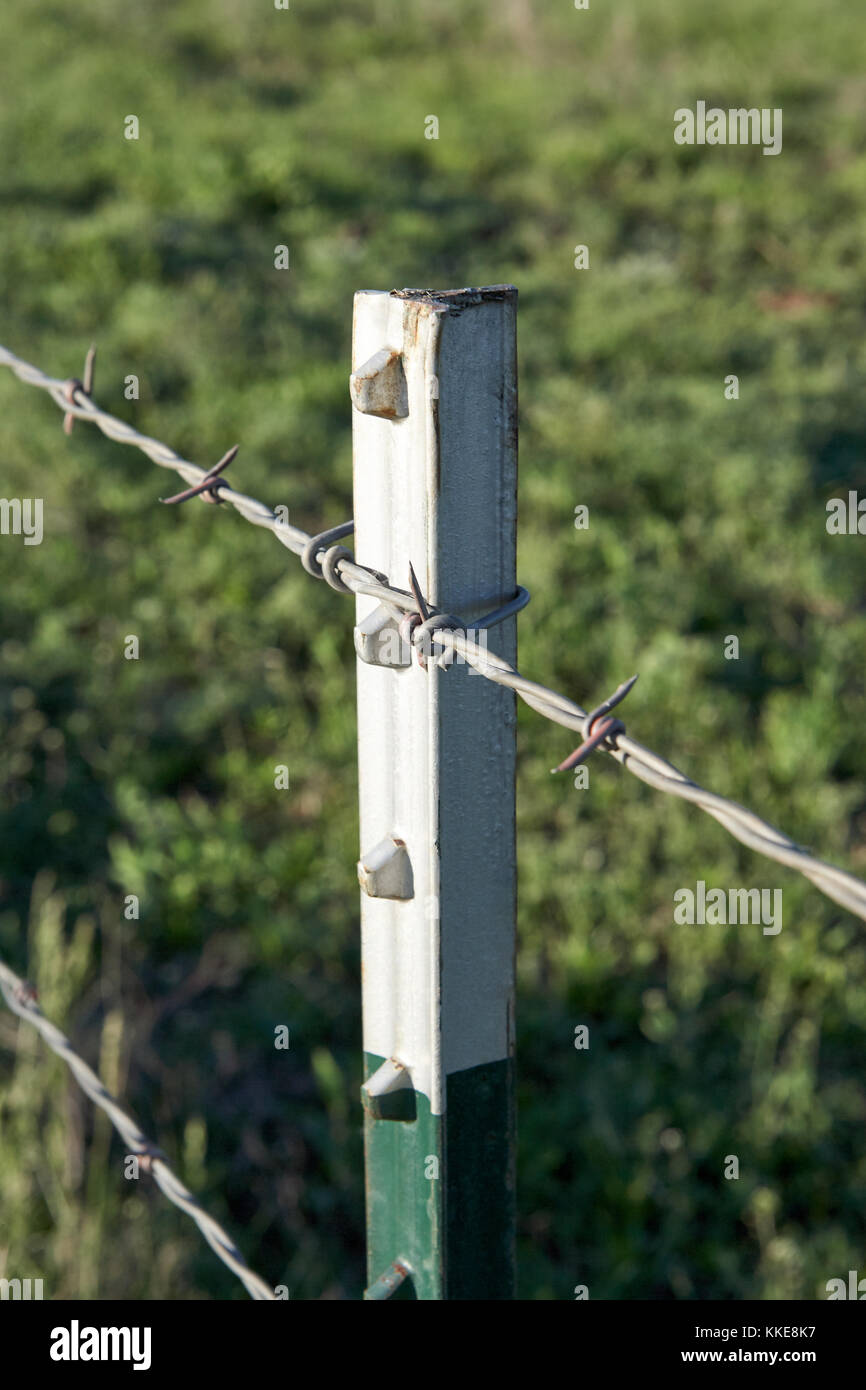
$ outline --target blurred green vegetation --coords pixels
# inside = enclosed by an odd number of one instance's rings
[[[275,12],[269,0],[85,0],[18,3],[0,11],[0,272],[3,342],[56,377],[79,373],[88,342],[98,340],[97,400],[205,465],[241,440],[232,480],[312,530],[351,513],[350,303],[354,289],[515,282],[521,293],[520,576],[535,598],[521,625],[521,668],[589,705],[639,669],[625,715],[635,736],[841,865],[866,874],[863,538],[826,535],[825,501],[863,484],[866,149],[863,15],[844,0],[659,0],[575,9],[520,0],[352,0]],[[239,517],[202,506],[163,511],[173,477],[81,424],[67,440],[51,402],[2,373],[0,495],[45,498],[44,544],[0,539],[0,953],[39,985],[43,1005],[119,1092],[265,1277],[300,1298],[358,1298],[364,1280],[353,650],[350,608]],[[587,792],[548,771],[571,747],[567,733],[519,710],[519,1177],[521,1297],[563,1300],[585,1282],[592,1298],[812,1298],[864,1260],[866,952],[863,927],[795,875],[742,849],[714,822],[595,759]],[[38,1039],[0,1010],[0,1275],[44,1278],[48,1297],[245,1298],[244,1291],[151,1184],[122,1181],[120,1144]],[[783,107],[784,149],[675,147],[672,112],[701,98],[711,104]],[[673,893],[698,881],[784,889],[784,928],[673,926]],[[290,766],[291,791],[273,791],[274,764]],[[590,1053],[572,1047],[577,1023],[591,1025]],[[276,1024],[290,1025],[291,1051],[274,1052]],[[273,270],[275,244],[290,246],[291,270]],[[722,1179],[725,1155],[740,1156],[740,1181]],[[726,634],[740,636],[740,661],[722,659]],[[573,269],[575,244],[590,246],[591,269]],[[127,374],[141,377],[140,401],[123,400]],[[589,532],[572,527],[576,504],[590,506]],[[140,141],[122,139],[127,114],[140,117]],[[128,893],[140,895],[140,921],[123,918]],[[740,375],[740,400],[724,400],[727,374]],[[135,633],[141,659],[123,659],[124,636]],[[440,119],[439,141],[423,138],[429,113]]]

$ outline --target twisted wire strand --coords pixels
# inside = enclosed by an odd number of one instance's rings
[[[600,747],[634,775],[655,789],[696,804],[745,846],[802,874],[827,896],[858,917],[866,921],[866,882],[816,857],[766,821],[735,802],[704,789],[670,763],[620,731]],[[9,367],[19,379],[46,391],[64,413],[92,422],[110,439],[137,447],[160,466],[173,469],[192,486],[199,485],[208,474],[162,443],[144,435],[101,409],[79,389],[70,389],[70,382],[52,378],[0,345],[0,364]],[[504,660],[452,628],[429,629],[425,639],[460,654],[482,677],[514,691],[525,703],[548,720],[581,733],[587,716],[582,708],[562,694],[529,679]],[[344,553],[331,559],[330,576],[344,585],[345,590],[375,598],[397,616],[417,611],[417,600],[410,592],[391,586],[383,575],[359,564]],[[312,536],[283,522],[263,503],[220,485],[219,496],[253,524],[271,530],[284,545],[296,555],[303,556]],[[416,629],[411,640],[419,642],[420,629]]]
[[[766,821],[734,801],[706,790],[666,760],[623,733],[612,735],[616,747],[604,749],[627,770],[655,789],[694,803],[718,821],[732,836],[751,849],[801,873],[827,896],[860,918],[866,921],[866,882],[818,858]],[[581,733],[587,713],[565,697],[523,676],[504,659],[447,630],[432,633],[433,642],[453,646],[464,659],[490,680],[514,690],[524,702],[550,720]]]
[[[239,1249],[218,1222],[208,1214],[168,1165],[160,1151],[144,1134],[134,1119],[107,1090],[100,1078],[76,1052],[67,1036],[44,1015],[36,1001],[31,987],[0,960],[0,990],[9,1009],[35,1028],[53,1051],[64,1061],[80,1087],[107,1116],[126,1144],[129,1152],[138,1155],[144,1168],[151,1172],[160,1189],[172,1203],[191,1217],[216,1255],[241,1281],[252,1299],[259,1301],[277,1301],[273,1290],[249,1268]]]

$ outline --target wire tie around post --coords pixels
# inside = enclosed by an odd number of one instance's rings
[[[438,613],[432,614],[422,594],[414,569],[410,562],[409,571],[409,585],[418,611],[405,613],[399,624],[399,631],[402,638],[414,647],[419,665],[426,669],[429,652],[425,650],[429,645],[432,634],[435,630],[444,628],[466,634],[467,626],[461,619],[450,614]],[[530,602],[531,594],[519,585],[514,597],[479,619],[468,624],[469,630],[487,630],[519,612]],[[450,666],[454,659],[454,650],[445,648],[438,656],[433,657],[434,664],[442,668]]]
[[[330,544],[354,532],[354,521],[350,520],[310,538],[300,555],[302,566],[313,577],[324,580],[334,591],[351,594],[355,592],[341,579],[338,568],[339,563],[343,558],[354,559],[352,552],[342,545]],[[319,550],[326,550],[322,562],[317,559]]]

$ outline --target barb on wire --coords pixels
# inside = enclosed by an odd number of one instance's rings
[[[418,606],[418,610],[422,621],[426,621],[429,616],[429,611],[422,595],[418,581],[413,567],[410,562],[409,569],[409,579],[411,591]]]
[[[452,615],[431,611],[422,594],[419,582],[410,562],[409,569],[409,584],[417,611],[405,613],[397,628],[402,638],[414,648],[417,660],[422,669],[427,669],[430,659],[434,666],[444,669],[452,664],[454,657],[453,651],[446,649],[438,654],[433,652],[430,644],[433,633],[437,630],[444,629],[460,630],[463,626],[460,619]],[[487,616],[487,625],[492,626],[500,617],[496,614],[491,614]],[[528,592],[523,590],[526,597],[528,602]]]
[[[65,393],[67,401],[73,406],[76,402],[76,392],[80,392],[89,399],[92,395],[94,380],[94,374],[96,351],[96,345],[92,343],[86,355],[83,381],[76,378],[69,379],[65,384]],[[63,426],[65,434],[70,435],[73,430],[75,415],[67,410],[64,416]]]
[[[239,452],[239,445],[233,445],[224,455],[214,467],[207,472],[200,483],[168,498],[159,499],[166,505],[181,503],[196,496],[201,496],[204,501],[212,503],[220,503],[219,489],[227,485],[224,480],[215,481],[220,473],[232,462]]]
[[[616,734],[625,732],[625,726],[620,719],[601,718],[625,698],[638,679],[637,674],[619,686],[608,699],[586,716],[582,730],[584,742],[552,771],[555,773],[571,769],[582,763],[595,748],[603,745],[611,752],[616,745],[611,741]],[[594,731],[594,724],[601,719],[598,730]]]
[[[426,669],[427,653],[414,641],[413,636],[416,629],[428,621],[429,611],[423,596],[413,566],[409,563],[409,585],[417,611],[404,613],[398,625],[398,631],[402,641],[410,644],[410,648],[414,648],[419,665]]]
[[[866,882],[812,855],[776,828],[739,804],[702,788],[673,765],[620,731],[608,729],[597,745],[631,773],[655,789],[696,804],[745,846],[801,873],[825,895],[861,919],[866,920]],[[459,619],[432,611],[423,623],[416,625],[411,639],[417,647],[422,629],[436,622],[435,630],[429,630],[430,639],[443,649],[443,656],[456,653],[489,680],[515,692],[531,708],[549,720],[584,735],[584,727],[601,709],[588,713],[565,696],[527,678],[504,660],[468,638]],[[68,383],[50,377],[0,345],[0,365],[8,367],[20,380],[46,391],[64,412],[95,424],[110,439],[137,447],[158,466],[173,469],[193,488],[209,483],[209,474],[158,441],[143,435],[98,407],[89,396],[76,389],[72,405],[66,390]],[[392,587],[380,573],[334,552],[328,579],[336,589],[340,581],[347,592],[371,596],[398,614],[419,614],[419,594]],[[225,484],[220,486],[220,500],[231,505],[252,524],[268,529],[293,553],[303,557],[313,537],[281,520],[261,502],[238,493]],[[488,626],[524,606],[526,590],[519,590],[516,596],[485,621]]]
[[[108,1117],[132,1153],[138,1157],[142,1167],[151,1173],[160,1188],[172,1203],[191,1217],[214,1252],[242,1283],[252,1298],[258,1301],[277,1301],[273,1290],[249,1268],[240,1251],[223,1228],[204,1209],[167,1164],[163,1154],[143,1133],[137,1123],[108,1091],[99,1077],[76,1052],[67,1036],[43,1014],[37,1002],[35,989],[0,960],[0,990],[9,1008],[37,1030],[51,1049],[64,1061],[80,1087]]]

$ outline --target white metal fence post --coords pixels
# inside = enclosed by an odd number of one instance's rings
[[[514,1143],[513,1038],[515,879],[514,807],[515,697],[458,662],[443,670],[432,657],[424,669],[399,640],[392,617],[371,597],[357,596],[357,620],[362,932],[369,1298],[411,1295],[421,1299],[514,1297]],[[516,585],[516,290],[508,285],[475,290],[362,292],[355,296],[352,390],[353,395],[355,557],[407,589],[411,562],[426,602],[471,622],[514,596]],[[514,617],[485,633],[491,650],[516,661]]]

